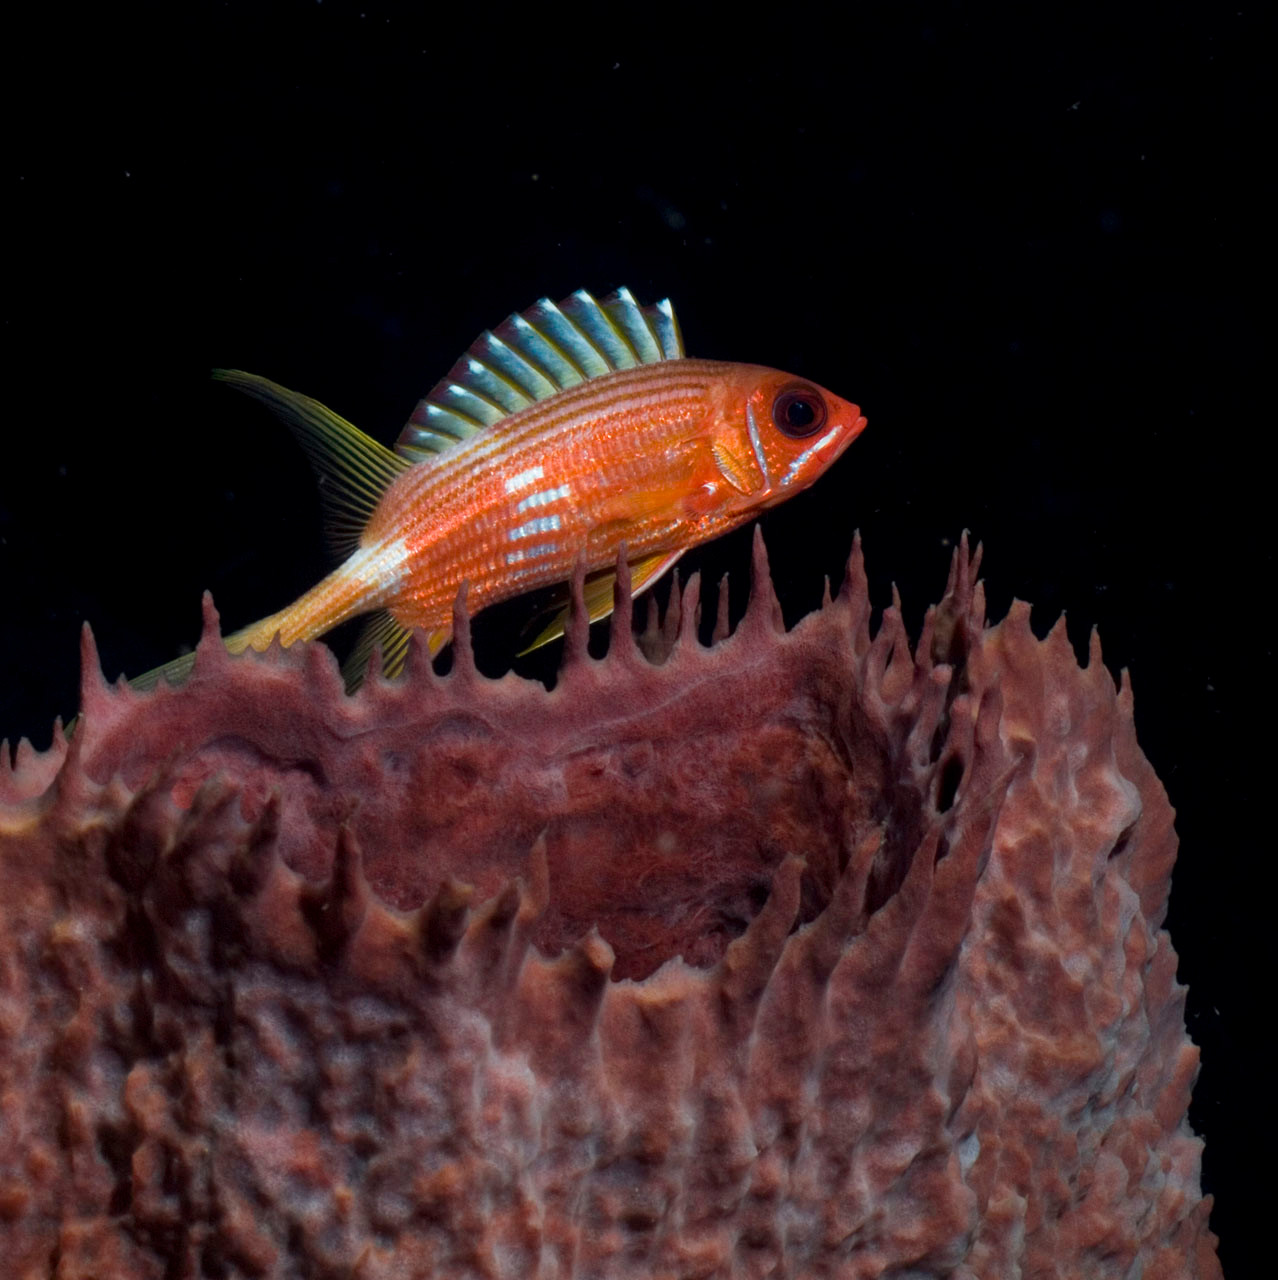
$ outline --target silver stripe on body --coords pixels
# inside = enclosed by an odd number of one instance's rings
[[[554,488],[529,495],[517,503],[516,512],[521,512],[528,509],[546,505],[569,496],[572,488],[567,484],[563,484]]]
[[[561,527],[561,517],[557,514],[535,518],[509,531],[508,538],[513,541],[536,534],[554,531]]]
[[[506,479],[504,488],[507,493],[513,493],[534,483],[544,477],[544,467],[536,465]]]
[[[410,555],[405,539],[399,538],[388,542],[357,549],[345,562],[342,568],[342,577],[348,576],[369,590],[383,593],[397,586],[401,580]]]
[[[542,543],[526,549],[507,553],[505,559],[507,565],[513,565],[525,561],[536,560],[546,556],[554,555],[558,549],[558,543]]]

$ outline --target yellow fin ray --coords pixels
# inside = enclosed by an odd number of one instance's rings
[[[369,661],[375,648],[380,647],[382,674],[392,678],[402,672],[411,636],[410,631],[397,622],[388,610],[379,610],[370,616],[348,657],[342,665],[342,672],[348,693],[352,692],[361,685],[367,674]]]
[[[583,588],[583,600],[591,624],[611,615],[614,607],[614,589],[617,575],[614,567],[587,576]],[[680,551],[662,552],[629,563],[632,597],[652,586],[684,554]],[[554,617],[518,655],[523,656],[560,637],[564,632],[571,613],[571,599],[565,605],[558,602],[570,594],[570,587],[566,584],[556,591],[557,601],[549,607],[556,610]]]
[[[344,560],[356,549],[361,534],[389,485],[410,463],[314,399],[291,391],[265,378],[237,370],[216,370],[212,376],[250,395],[267,405],[289,426],[317,473],[329,544],[336,555]]]
[[[175,688],[185,684],[191,673],[196,659],[196,651],[192,650],[130,679],[128,683],[131,688],[140,691],[149,691],[154,689],[162,679]],[[247,646],[246,639],[252,628],[245,628],[224,637],[223,643],[231,653],[241,653]]]

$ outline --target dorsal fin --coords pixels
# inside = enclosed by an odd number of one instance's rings
[[[356,548],[361,535],[387,487],[412,461],[390,450],[317,401],[294,392],[263,377],[236,370],[213,370],[213,378],[227,383],[265,403],[290,427],[317,473],[327,536],[333,552],[344,561]]]
[[[612,371],[684,356],[678,324],[669,299],[641,308],[628,290],[622,287],[601,302],[582,289],[557,304],[545,298],[482,335],[415,409],[394,447],[397,453],[412,462],[426,461],[441,451],[566,388]]]

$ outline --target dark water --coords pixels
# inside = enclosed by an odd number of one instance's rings
[[[1190,1119],[1208,1140],[1204,1168],[1227,1269],[1238,1264],[1259,1193],[1245,1156],[1260,1086],[1257,995],[1273,961],[1262,951],[1263,869],[1274,846],[1268,783],[1271,543],[1261,530],[1269,423],[1257,410],[1262,180],[1259,11],[1216,5],[1016,20],[957,4],[896,6],[838,32],[791,10],[779,30],[740,22],[701,37],[673,15],[643,14],[573,51],[548,12],[517,30],[495,11],[424,17],[422,5],[320,4],[141,6],[94,29],[24,15],[11,39],[7,100],[4,454],[0,454],[0,734],[47,744],[53,716],[75,710],[79,622],[92,620],[108,675],[147,669],[195,640],[206,586],[235,626],[279,608],[325,569],[310,475],[290,439],[264,411],[207,380],[212,365],[245,367],[316,396],[385,440],[476,333],[541,295],[628,285],[643,301],[672,296],[692,355],[765,362],[813,378],[863,405],[872,426],[821,485],[764,520],[780,597],[791,620],[813,606],[860,528],[878,601],[898,583],[912,628],[943,586],[950,545],[965,526],[984,542],[992,614],[1027,597],[1043,630],[1064,610],[1077,646],[1098,625],[1109,665],[1133,670],[1139,736],[1178,808],[1182,846],[1169,917],[1204,1067]],[[743,601],[748,529],[686,558],[711,579],[731,570]],[[507,663],[507,618],[480,620],[481,663],[494,672]]]

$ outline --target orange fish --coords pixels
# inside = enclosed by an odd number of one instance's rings
[[[380,645],[387,675],[401,668],[412,628],[424,631],[432,656],[450,639],[453,601],[465,581],[471,610],[570,578],[580,558],[588,574],[585,600],[592,621],[610,613],[619,552],[623,545],[635,595],[655,583],[690,547],[716,537],[812,484],[867,425],[858,407],[807,381],[761,366],[688,359],[669,300],[641,308],[624,288],[600,302],[583,290],[556,305],[545,299],[482,335],[415,410],[391,451],[317,402],[253,374],[219,370],[215,376],[261,399],[289,423],[319,474],[330,534],[341,565],[287,608],[225,638],[232,653],[311,639],[360,614],[374,614],[347,667],[348,683],[358,683],[373,645]],[[193,661],[189,654],[134,681],[148,687],[160,675],[183,676]],[[568,611],[564,608],[530,648],[561,635]]]

